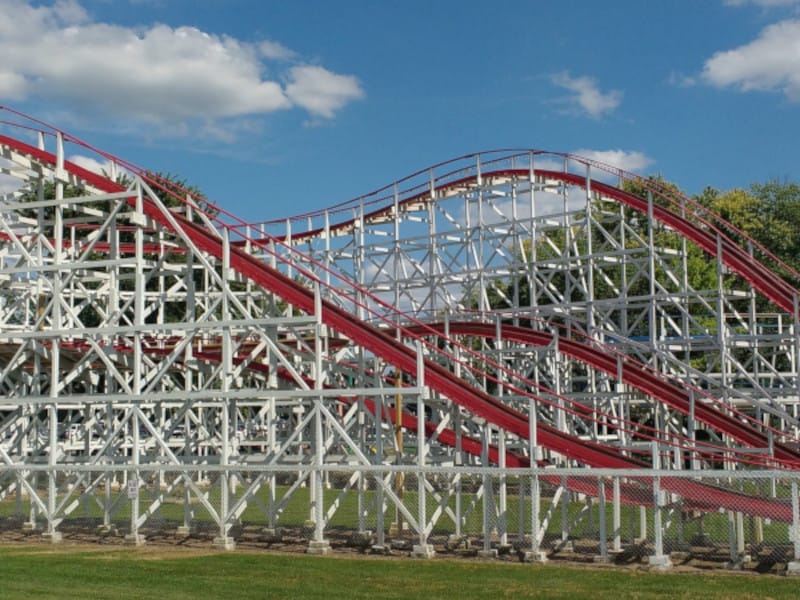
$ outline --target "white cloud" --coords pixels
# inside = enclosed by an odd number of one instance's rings
[[[307,65],[294,67],[290,71],[290,81],[286,88],[286,93],[292,102],[304,108],[313,114],[328,118],[332,117],[336,111],[352,100],[362,98],[364,94],[356,77],[335,74],[321,67]]]
[[[20,180],[14,177],[1,173],[0,174],[0,196],[13,192],[17,191],[21,186]]]
[[[582,157],[630,172],[635,172],[643,170],[654,163],[654,160],[643,153],[638,151],[578,149],[572,153],[577,156]]]
[[[669,75],[668,82],[671,85],[682,87],[690,87],[695,86],[697,82],[696,77],[691,76],[683,74],[674,70],[672,70]]]
[[[265,40],[258,43],[258,48],[261,55],[266,58],[277,60],[288,60],[295,57],[296,53],[290,49],[276,42],[268,40]]]
[[[355,77],[333,73],[321,67],[293,66],[286,75],[290,85],[285,90],[280,82],[282,75],[268,73],[267,60],[282,62],[296,57],[293,51],[270,39],[250,44],[232,37],[208,33],[192,27],[171,27],[159,24],[137,29],[97,22],[74,0],[59,1],[49,6],[34,6],[21,0],[0,0],[0,98],[17,101],[29,98],[47,98],[84,114],[103,115],[165,126],[171,132],[193,129],[185,123],[267,114],[298,106],[317,116],[331,118],[351,100],[362,97],[364,93]]]
[[[573,109],[587,114],[593,118],[598,118],[616,109],[622,101],[623,93],[618,90],[611,90],[605,93],[600,90],[595,79],[588,77],[571,77],[567,71],[552,75],[551,80],[555,85],[574,93],[566,100]]]
[[[66,158],[71,162],[94,173],[105,176],[110,176],[112,173],[119,174],[126,171],[117,166],[113,165],[111,161],[108,160],[102,161],[95,158],[82,155],[73,155]]]
[[[27,93],[27,83],[24,77],[16,73],[2,70],[3,66],[0,66],[0,88],[2,96],[7,99],[15,101],[24,99]]]
[[[766,27],[754,41],[734,49],[716,53],[706,61],[701,77],[705,82],[718,87],[735,87],[743,91],[782,91],[790,101],[800,101],[800,20],[786,20]]]

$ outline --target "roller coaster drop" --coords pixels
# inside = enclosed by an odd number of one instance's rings
[[[797,487],[800,337],[797,274],[735,228],[671,190],[581,157],[530,150],[486,152],[435,166],[371,194],[321,211],[279,221],[246,223],[152,174],[14,110],[2,109],[0,172],[18,182],[0,205],[0,498],[25,517],[22,526],[56,540],[81,510],[109,530],[123,518],[130,543],[143,543],[145,529],[176,505],[182,507],[181,533],[212,522],[218,546],[231,549],[243,523],[257,523],[273,538],[290,522],[290,507],[303,505],[309,552],[328,552],[327,532],[352,511],[347,527],[379,549],[394,539],[413,538],[415,555],[430,556],[437,533],[458,541],[476,531],[486,553],[515,542],[532,561],[544,557],[558,505],[562,511],[561,543],[570,541],[568,499],[600,504],[600,554],[622,549],[621,506],[640,507],[639,538],[653,537],[651,564],[666,566],[664,516],[727,513],[731,519],[730,557],[745,553],[744,518],[784,524],[781,542],[791,545],[792,566],[800,564],[800,522]],[[694,289],[689,261],[699,250],[716,265],[716,288]],[[109,167],[101,176],[65,159],[72,154],[91,154]],[[613,504],[613,527],[606,533],[605,502]],[[754,493],[756,480],[770,481],[770,494]],[[644,189],[646,198],[626,192],[626,180]]]

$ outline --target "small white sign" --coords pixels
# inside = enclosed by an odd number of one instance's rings
[[[139,484],[138,479],[133,478],[128,480],[127,485],[127,494],[129,499],[136,499],[138,496],[138,492]]]

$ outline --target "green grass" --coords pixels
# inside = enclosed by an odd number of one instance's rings
[[[394,559],[290,556],[265,553],[193,553],[174,549],[113,549],[24,545],[0,547],[1,597],[5,600],[36,598],[80,599],[101,598],[156,598],[160,600],[192,598],[307,598],[342,599],[457,598],[570,598],[589,597],[595,599],[702,598],[706,600],[734,598],[766,600],[797,597],[800,581],[775,576],[674,573],[659,574],[617,569],[487,563],[476,561]]]

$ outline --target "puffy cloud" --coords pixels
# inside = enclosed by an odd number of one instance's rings
[[[334,113],[350,101],[363,97],[364,93],[355,77],[335,74],[319,66],[297,66],[290,69],[290,80],[286,88],[286,93],[291,101],[316,115],[328,118],[332,117]]]
[[[731,50],[716,53],[706,61],[701,76],[705,82],[718,87],[735,87],[743,91],[759,90],[764,91],[782,91],[790,101],[800,101],[800,20],[786,20],[766,27],[755,40],[747,44]]]
[[[600,90],[595,79],[590,77],[571,77],[567,71],[552,75],[551,79],[552,83],[573,93],[566,101],[573,109],[586,114],[596,119],[616,109],[622,101],[623,92],[616,90],[611,90],[605,93]]]
[[[64,0],[48,6],[34,6],[21,0],[0,0],[0,99],[19,100],[41,97],[59,101],[76,112],[97,114],[161,125],[171,132],[192,129],[186,123],[267,114],[298,105],[316,116],[331,118],[351,100],[362,97],[364,93],[356,77],[333,73],[321,67],[293,66],[284,76],[268,72],[267,60],[282,62],[296,57],[293,51],[271,40],[249,43],[230,37],[208,33],[192,27],[171,27],[160,24],[137,29],[95,22],[82,6],[74,0]],[[285,78],[289,83],[286,90],[280,82]]]

